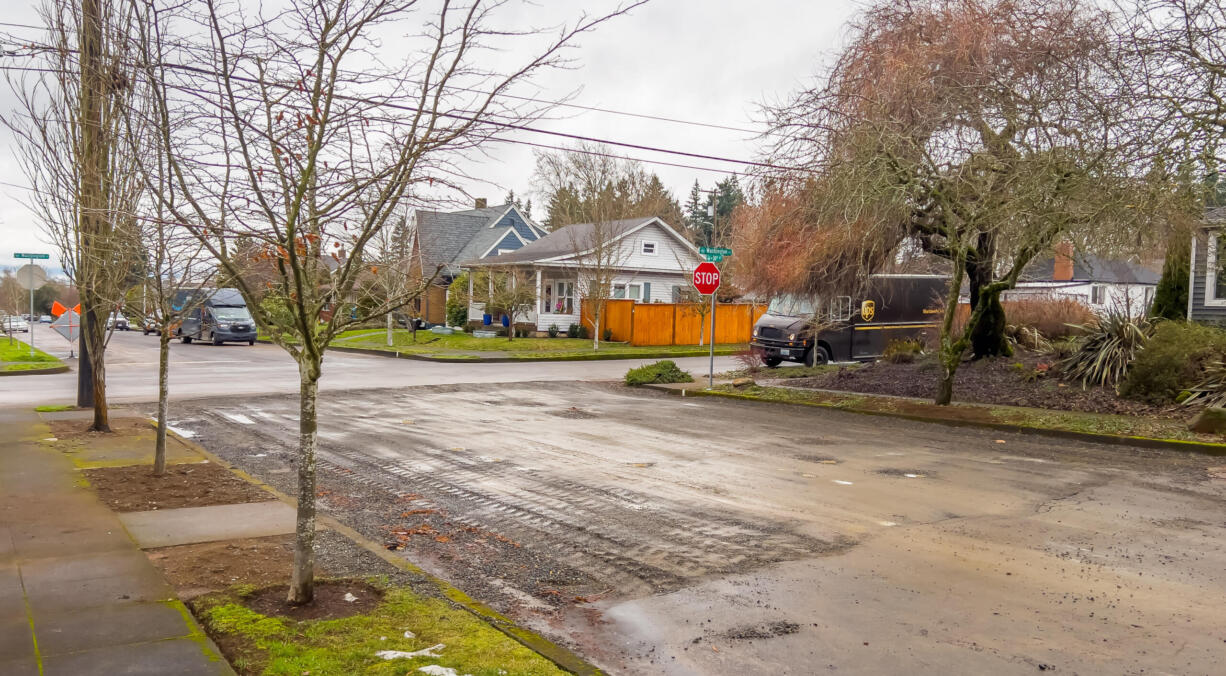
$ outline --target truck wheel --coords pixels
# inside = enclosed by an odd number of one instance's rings
[[[210,331],[209,336],[209,341],[215,346],[219,346],[223,344],[223,341],[217,339],[215,332]]]
[[[186,344],[190,344],[192,341],[192,337],[184,334],[180,334],[180,339],[182,343]]]
[[[256,341],[253,339],[252,339],[248,341],[249,346],[253,346],[254,345]]]
[[[830,355],[824,346],[816,345],[806,352],[804,359],[804,365],[810,367],[826,364],[830,362]]]
[[[769,368],[777,368],[782,361],[782,358],[778,357],[766,357],[764,361],[765,366]]]

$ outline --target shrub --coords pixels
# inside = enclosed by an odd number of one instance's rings
[[[1097,318],[1091,310],[1075,299],[1061,296],[1037,296],[1029,298],[1014,299],[1002,302],[1011,334],[1028,330],[1037,331],[1042,337],[1052,340],[1079,335],[1084,332],[1083,327],[1093,325]]]
[[[734,357],[741,365],[744,372],[751,376],[758,374],[765,367],[765,358],[763,352],[758,348],[751,348],[737,352]]]
[[[1076,337],[1068,337],[1066,338],[1049,341],[1045,348],[1040,351],[1058,361],[1066,360],[1079,350],[1080,342]]]
[[[559,334],[559,327],[555,324],[551,324],[548,328],[548,336],[551,338],[556,338]]]
[[[917,357],[923,353],[924,347],[922,343],[917,339],[908,338],[891,340],[886,346],[882,355],[882,360],[892,363],[910,363],[915,361]]]
[[[1211,362],[1206,366],[1202,380],[1191,388],[1177,395],[1177,402],[1186,405],[1201,405],[1217,407],[1222,407],[1226,402],[1226,363],[1216,360]]]
[[[1145,346],[1153,329],[1147,318],[1132,317],[1124,313],[1112,311],[1102,317],[1093,326],[1081,325],[1076,328],[1086,331],[1087,335],[1077,352],[1063,362],[1065,374],[1070,378],[1080,380],[1084,386],[1091,384],[1115,387],[1122,381],[1135,358]]]
[[[605,328],[603,331],[603,340],[606,342],[610,342],[612,339],[612,330],[609,328]]]
[[[577,326],[576,337],[582,339],[586,339],[590,337],[588,329],[585,325],[581,324]]]
[[[579,325],[571,323],[568,327],[566,332],[568,338],[579,338]]]
[[[450,285],[446,303],[446,321],[448,326],[464,326],[468,321],[468,272],[456,276]]]
[[[1132,365],[1120,389],[1121,395],[1154,403],[1173,403],[1182,391],[1189,389],[1206,379],[1206,368],[1215,361],[1226,359],[1226,330],[1180,321],[1163,321],[1157,323],[1152,337]]]
[[[693,382],[692,376],[687,372],[681,369],[671,360],[664,360],[628,370],[625,376],[625,384],[632,386],[660,383],[682,383]]]

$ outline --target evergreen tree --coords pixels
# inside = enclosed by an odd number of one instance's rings
[[[1169,241],[1161,277],[1156,288],[1152,306],[1150,310],[1151,317],[1177,320],[1186,318],[1188,306],[1188,286],[1190,271],[1191,239],[1189,234],[1182,230]]]
[[[684,207],[684,224],[686,229],[690,234],[690,238],[696,242],[704,242],[708,239],[703,236],[703,225],[707,221],[704,203],[704,194],[697,179],[694,183]]]

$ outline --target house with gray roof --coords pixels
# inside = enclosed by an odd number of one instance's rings
[[[686,291],[692,288],[692,270],[705,259],[691,242],[658,217],[641,217],[600,223],[583,223],[565,226],[517,249],[470,259],[460,263],[463,268],[514,271],[516,277],[535,286],[535,305],[526,315],[513,318],[517,325],[532,324],[538,333],[546,333],[552,325],[565,332],[572,324],[580,324],[582,300],[589,295],[588,287],[596,282],[591,274],[595,257],[600,256],[598,266],[608,272],[601,275],[601,284],[608,284],[607,297],[632,300],[638,303],[677,302]],[[485,321],[485,303],[472,302],[469,311],[470,321]]]
[[[1057,246],[1054,256],[1036,259],[1024,269],[1015,288],[1004,293],[1002,299],[1015,300],[1038,295],[1071,298],[1098,314],[1114,310],[1127,312],[1134,317],[1145,314],[1151,305],[1160,275],[1160,267],[1131,261],[1106,258],[1083,252],[1075,252],[1069,242]]]
[[[489,207],[484,199],[478,199],[474,209],[451,212],[416,210],[414,217],[410,271],[410,277],[420,282],[438,273],[430,287],[423,295],[418,310],[421,317],[430,323],[441,324],[446,322],[446,289],[462,270],[459,262],[488,258],[515,251],[549,234],[512,203]]]
[[[1226,222],[1226,205],[1206,210],[1204,224],[1192,239],[1187,318],[1191,320],[1217,324],[1226,324],[1226,260],[1221,253]]]

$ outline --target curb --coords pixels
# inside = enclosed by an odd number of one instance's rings
[[[747,394],[701,389],[680,389],[657,384],[648,384],[641,387],[679,396],[706,396],[774,404],[801,406],[938,424],[954,427],[968,427],[1078,441],[1083,441],[1113,445],[1191,452],[1214,456],[1226,456],[1226,443],[1217,443],[1081,432],[985,421],[954,420],[906,413],[855,408],[810,401],[774,401]],[[823,390],[830,393],[889,400],[903,398],[852,392]]]
[[[0,377],[9,376],[42,375],[56,374],[70,371],[69,365],[65,364],[60,366],[42,369],[11,370],[13,371],[0,370]]]
[[[428,580],[437,586],[446,598],[512,639],[530,649],[569,673],[579,676],[599,676],[605,673],[578,655],[536,633],[521,627],[489,606],[474,599],[446,581],[431,574],[403,558],[393,555],[384,547],[330,516],[316,513],[317,522],[352,540],[357,544],[391,565]],[[185,438],[168,428],[166,432],[189,448],[244,480],[263,489],[284,503],[296,506],[296,500],[257,478],[238,468],[189,439]],[[156,420],[150,419],[156,429]]]
[[[526,363],[613,360],[654,359],[671,359],[709,356],[709,352],[690,354],[663,354],[647,352],[641,353],[602,353],[598,352],[590,354],[535,358],[440,356],[432,356],[369,348],[360,348],[331,345],[326,350],[349,353],[440,363]],[[736,351],[724,351],[716,350],[715,356],[734,356]],[[264,339],[257,339],[257,343],[274,344]]]

